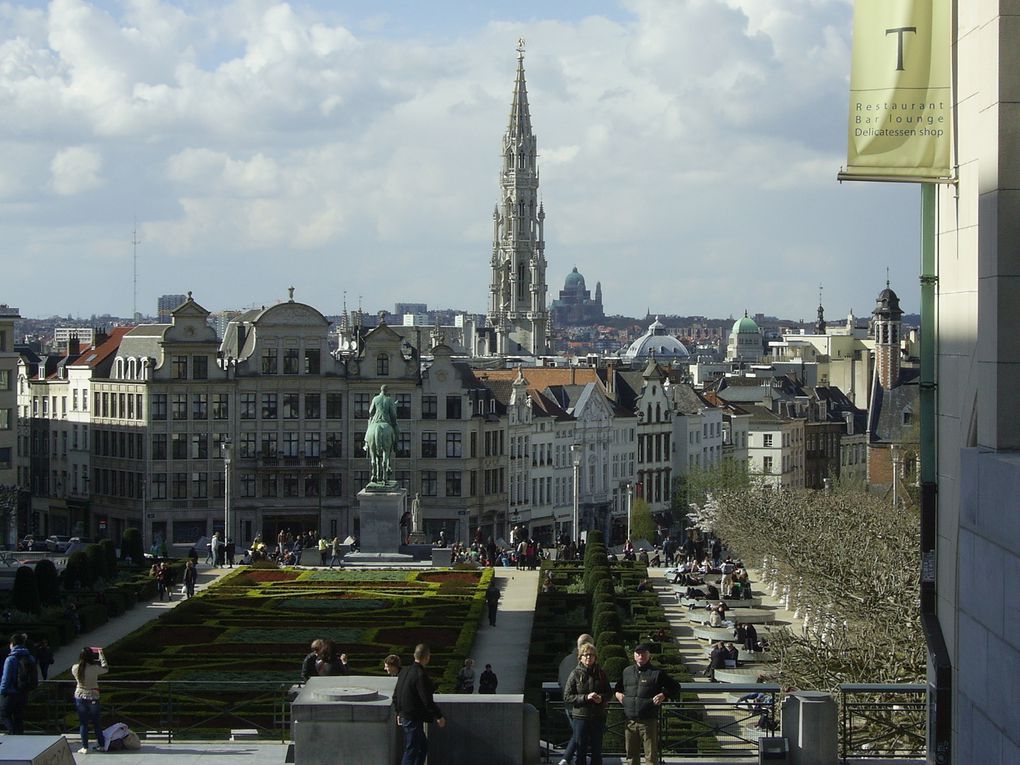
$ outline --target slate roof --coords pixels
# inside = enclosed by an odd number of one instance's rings
[[[919,438],[918,425],[920,415],[919,396],[919,369],[902,369],[899,384],[890,389],[885,389],[876,381],[872,393],[868,424],[869,439],[874,443],[917,443]],[[903,414],[905,410],[910,410],[913,415],[912,422],[904,422]]]

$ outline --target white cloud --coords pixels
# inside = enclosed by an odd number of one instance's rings
[[[73,195],[99,188],[104,182],[101,173],[103,161],[99,152],[94,148],[79,146],[63,149],[55,155],[51,163],[51,185],[56,193],[64,196]]]
[[[590,283],[601,279],[610,311],[655,310],[725,315],[745,308],[804,315],[786,304],[812,294],[821,278],[835,305],[866,311],[891,259],[859,234],[830,235],[848,217],[886,226],[889,251],[912,248],[915,225],[893,223],[915,206],[898,189],[851,194],[833,182],[844,149],[850,6],[848,0],[626,0],[624,13],[567,20],[503,19],[436,39],[423,29],[413,40],[389,38],[385,19],[360,39],[334,9],[257,0],[205,5],[134,0],[111,12],[84,0],[54,0],[44,12],[0,4],[0,201],[0,237],[25,254],[46,240],[58,257],[67,241],[80,241],[79,253],[103,252],[108,237],[130,239],[131,215],[137,214],[143,234],[141,292],[155,295],[200,284],[209,308],[266,301],[304,274],[304,299],[330,310],[343,288],[363,293],[368,307],[406,298],[482,311],[487,290],[492,205],[496,202],[499,145],[509,109],[518,36],[527,37],[526,67],[533,120],[539,141],[550,284],[555,286],[576,262]],[[790,285],[800,274],[771,275],[786,286],[778,293],[762,293],[763,279],[746,277],[769,263],[784,263],[788,252],[811,253],[809,284],[802,296]],[[70,284],[86,284],[92,272],[87,257],[69,259]],[[847,279],[845,263],[875,270],[875,279]],[[719,295],[719,263],[741,274]],[[367,263],[392,273],[392,287],[370,278]],[[102,310],[103,306],[47,305],[39,311]],[[57,226],[67,235],[39,236]],[[51,291],[46,299],[73,299]]]

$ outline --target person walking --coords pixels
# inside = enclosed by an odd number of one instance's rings
[[[54,663],[54,657],[52,649],[46,638],[40,640],[36,647],[35,654],[39,669],[43,680],[47,680],[49,667]]]
[[[478,690],[479,694],[495,694],[498,684],[498,679],[492,668],[492,664],[486,664],[484,671],[480,674]]]
[[[9,734],[19,735],[24,734],[24,717],[30,691],[38,685],[38,668],[36,660],[28,649],[26,634],[18,632],[10,636],[10,652],[4,662],[2,674],[0,678],[0,720]]]
[[[474,692],[475,673],[474,666],[474,660],[470,658],[464,660],[462,668],[458,671],[457,682],[457,692],[469,694]]]
[[[227,566],[232,569],[235,565],[236,545],[232,538],[227,538],[224,548]]]
[[[394,690],[393,699],[398,724],[402,728],[404,736],[404,752],[400,765],[425,765],[428,749],[428,743],[425,728],[425,723],[434,721],[440,728],[444,727],[446,722],[441,710],[435,703],[433,697],[435,686],[427,671],[431,656],[429,646],[420,643],[414,650],[414,663],[403,669],[399,676]]]
[[[488,609],[488,618],[490,626],[495,626],[498,604],[501,596],[495,581],[493,578],[489,584],[485,594],[485,599]]]
[[[570,673],[564,688],[564,701],[570,706],[575,739],[577,743],[576,762],[584,764],[586,756],[590,756],[590,765],[602,765],[602,741],[611,689],[604,670],[597,664],[597,653],[594,645],[586,644],[580,648],[578,666]]]
[[[195,589],[197,578],[197,571],[193,560],[188,559],[185,569],[184,576],[184,584],[187,598],[189,599],[193,597],[195,593]]]
[[[108,672],[108,665],[102,648],[95,649],[87,647],[82,649],[77,663],[71,667],[71,672],[77,684],[74,693],[74,701],[80,724],[81,747],[77,752],[83,754],[88,752],[88,737],[90,724],[95,728],[98,749],[103,749],[105,745],[101,717],[98,677]]]
[[[638,644],[633,651],[634,663],[625,668],[615,688],[615,696],[623,706],[627,720],[625,737],[626,765],[640,765],[642,745],[644,750],[645,762],[651,765],[659,765],[658,715],[660,705],[668,699],[677,697],[681,692],[679,684],[664,670],[653,667],[648,644]]]

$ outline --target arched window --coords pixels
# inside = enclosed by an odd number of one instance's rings
[[[115,358],[114,369],[114,373],[113,375],[114,379],[124,379],[124,359],[119,356]]]
[[[647,406],[647,411],[646,418],[648,422],[652,422],[652,407],[650,402]]]
[[[661,421],[661,404],[657,402],[655,406],[656,416],[656,420],[654,421],[658,422]]]
[[[151,369],[150,364],[150,360],[147,356],[141,359],[141,379],[146,381],[150,379],[150,375]]]
[[[507,166],[510,170],[514,168],[514,157],[513,153],[508,151],[506,156]]]
[[[138,364],[137,359],[133,358],[128,358],[128,379],[133,380],[137,380],[137,374]]]

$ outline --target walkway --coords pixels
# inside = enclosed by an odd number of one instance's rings
[[[497,692],[518,694],[523,692],[539,579],[539,571],[520,571],[513,568],[495,568],[495,576],[502,596],[500,601],[495,628],[489,625],[486,611],[482,618],[482,622],[473,644],[471,656],[475,661],[476,684],[486,663],[490,663],[499,680]]]

